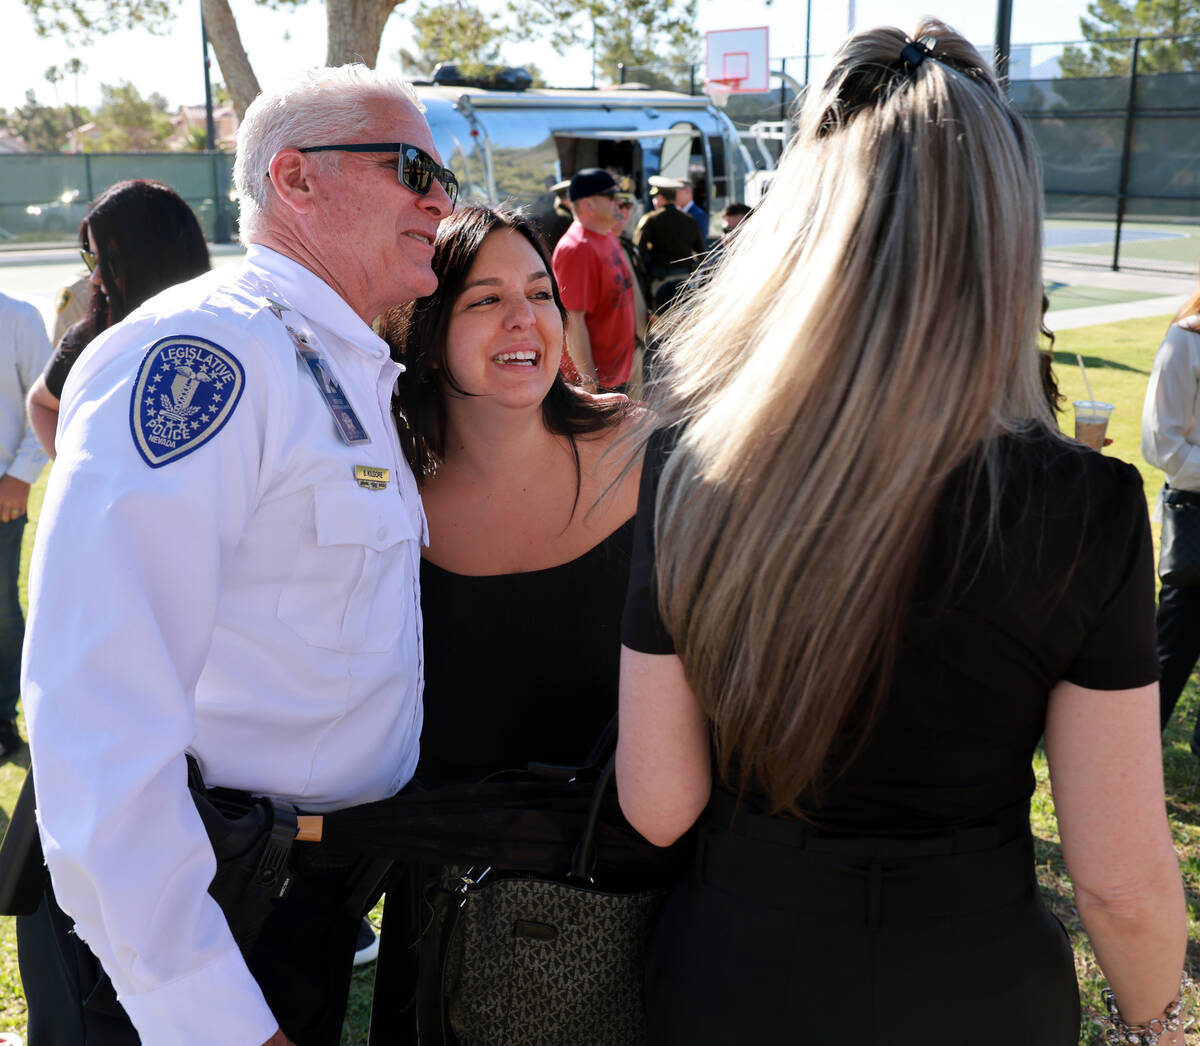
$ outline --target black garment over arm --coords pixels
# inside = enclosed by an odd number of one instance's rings
[[[77,359],[94,337],[89,318],[85,317],[68,328],[64,333],[44,369],[42,377],[48,391],[57,399],[61,399],[62,391],[67,377]]]

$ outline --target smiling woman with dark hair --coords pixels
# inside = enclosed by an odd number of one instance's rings
[[[86,317],[66,330],[41,376],[33,385],[27,398],[30,420],[38,439],[52,458],[55,454],[55,434],[63,385],[76,359],[93,339],[161,291],[209,271],[209,253],[200,225],[186,202],[169,186],[146,178],[118,182],[106,189],[91,205],[78,231],[81,254],[90,272],[91,294]]]
[[[396,403],[401,444],[419,480],[431,534],[420,574],[426,645],[425,719],[419,775],[425,784],[469,780],[534,760],[566,764],[581,761],[616,708],[619,615],[627,577],[638,469],[623,474],[617,456],[604,453],[632,420],[625,396],[593,396],[566,382],[559,369],[564,343],[564,311],[543,242],[525,217],[482,207],[465,207],[441,223],[432,266],[439,280],[437,293],[388,314],[383,331],[406,370],[399,382]],[[476,636],[476,657],[462,657],[462,636]]]
[[[466,206],[440,224],[433,261],[438,292],[387,315],[383,332],[403,366],[395,402],[400,441],[419,481],[430,534],[419,576],[425,647],[424,719],[417,779],[426,786],[477,781],[496,771],[522,767],[531,762],[579,766],[616,710],[620,615],[627,583],[639,468],[623,469],[626,456],[605,453],[633,422],[636,414],[622,395],[594,396],[566,382],[561,374],[565,313],[542,239],[521,215]],[[383,947],[408,937],[390,907]],[[422,1023],[422,1041],[439,1041],[439,1032]],[[414,936],[426,922],[418,915],[410,928]],[[417,1018],[430,1020],[423,1003]]]

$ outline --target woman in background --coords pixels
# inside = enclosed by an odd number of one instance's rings
[[[1179,999],[1186,938],[1184,899],[1164,806],[1158,729],[1150,531],[1138,472],[1059,435],[1038,372],[1042,192],[1035,143],[974,48],[945,25],[925,20],[912,38],[883,27],[855,35],[842,46],[822,90],[812,90],[771,190],[666,344],[658,430],[648,444],[623,640],[617,782],[626,816],[651,841],[665,845],[701,818],[695,871],[671,896],[653,943],[647,979],[652,1042],[1077,1046],[1080,1016],[1072,947],[1038,892],[1029,816],[1034,751],[1044,735],[1064,853],[1080,914],[1126,1025],[1146,1030],[1139,1042],[1183,1044],[1182,1031],[1163,1028]]]
[[[1167,474],[1163,495],[1178,503],[1200,506],[1200,428],[1196,427],[1200,400],[1200,290],[1199,286],[1179,310],[1158,350],[1147,389],[1143,410],[1141,443],[1144,459]],[[1160,701],[1160,724],[1164,729],[1200,655],[1200,588],[1161,583],[1156,621],[1158,653],[1162,670]],[[1198,717],[1190,744],[1192,752],[1200,758],[1200,721]]]
[[[98,335],[164,289],[198,276],[210,269],[209,254],[200,225],[186,202],[168,185],[145,179],[120,181],[109,187],[92,203],[79,229],[80,253],[91,274],[91,293],[86,317],[66,330],[42,374],[30,389],[27,402],[31,425],[45,450],[53,459],[61,393],[65,380],[80,353]]]

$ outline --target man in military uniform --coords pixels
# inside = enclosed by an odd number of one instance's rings
[[[653,307],[657,310],[667,307],[682,283],[695,268],[704,252],[705,247],[696,222],[676,207],[676,194],[683,185],[681,181],[661,176],[652,176],[649,180],[653,210],[643,217],[635,230],[633,240],[646,257],[650,270]]]
[[[73,282],[63,287],[60,292],[56,304],[56,316],[51,339],[52,347],[56,348],[66,330],[87,315],[90,300],[91,282],[91,273],[85,270],[77,274]]]
[[[314,814],[391,796],[408,782],[417,763],[423,679],[418,559],[427,531],[415,481],[400,452],[390,408],[399,367],[369,325],[384,309],[434,292],[433,240],[457,193],[409,85],[359,65],[313,70],[256,99],[240,127],[235,172],[246,261],[170,289],[100,336],[73,370],[63,391],[58,458],[47,489],[30,577],[31,607],[24,676],[42,843],[54,888],[21,932],[22,955],[59,950],[63,982],[29,985],[30,1033],[69,1008],[89,1046],[138,1043],[334,1046],[339,1040],[361,910],[350,909],[358,868],[326,860],[302,862],[247,959],[208,890],[215,866],[213,849],[188,789],[185,754],[193,756],[206,784],[268,796]]]

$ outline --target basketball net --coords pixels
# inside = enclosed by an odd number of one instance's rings
[[[727,79],[710,79],[706,81],[705,90],[710,97],[714,105],[722,109],[726,107],[730,97],[737,89],[743,81],[743,78],[731,78]]]

